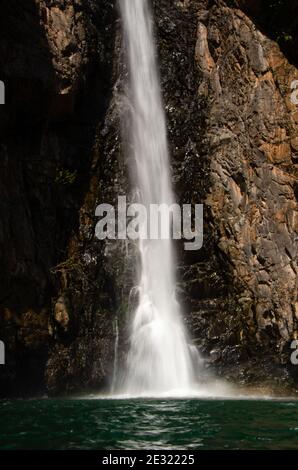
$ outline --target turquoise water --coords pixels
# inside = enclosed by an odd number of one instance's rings
[[[44,399],[23,401],[0,401],[0,449],[97,449],[104,450],[125,449],[129,450],[138,449],[156,450],[184,449],[298,449],[298,402],[293,401],[251,400],[197,400],[191,399],[169,400],[145,399],[133,400]]]

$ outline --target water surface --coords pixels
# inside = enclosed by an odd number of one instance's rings
[[[98,449],[102,450],[115,449],[158,449],[162,450],[181,449],[298,449],[298,402],[292,401],[260,400],[221,400],[175,399],[170,400],[156,399],[115,400],[61,399],[43,399],[37,400],[0,401],[0,449]]]

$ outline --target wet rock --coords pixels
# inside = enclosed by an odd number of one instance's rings
[[[0,220],[0,337],[7,345],[8,368],[1,370],[0,387],[4,395],[48,392],[55,394],[97,389],[107,386],[113,365],[116,316],[119,323],[119,364],[123,364],[127,347],[127,325],[136,303],[133,287],[136,283],[136,247],[125,243],[100,243],[94,236],[94,208],[102,202],[114,204],[118,194],[129,194],[125,156],[120,144],[120,114],[128,111],[121,92],[127,72],[123,59],[123,50],[114,0],[45,0],[18,2],[12,0],[1,7],[1,15],[0,69],[7,88],[7,106],[0,108],[0,127],[3,137],[0,148]],[[298,335],[297,278],[297,135],[297,107],[291,100],[291,82],[297,78],[296,39],[288,42],[273,36],[262,1],[155,0],[153,4],[161,72],[161,83],[167,118],[173,177],[177,197],[181,203],[204,203],[204,246],[199,252],[184,252],[182,244],[177,243],[178,293],[189,334],[215,372],[239,383],[273,382],[283,387],[297,376],[289,362],[289,341]]]
[[[65,331],[67,331],[70,319],[68,311],[67,305],[63,296],[62,296],[60,297],[59,297],[55,305],[54,312],[54,317],[56,321],[64,330]]]
[[[106,296],[101,275],[94,264],[84,276],[81,255],[93,230],[95,200],[100,168],[92,168],[96,129],[103,120],[110,97],[112,52],[114,45],[115,10],[113,1],[41,0],[20,3],[13,1],[1,5],[1,24],[0,61],[1,79],[6,83],[7,103],[0,110],[0,125],[1,137],[0,158],[1,220],[6,221],[0,228],[0,312],[10,312],[10,316],[0,315],[0,336],[7,346],[7,366],[0,370],[0,389],[3,394],[43,394],[47,388],[47,377],[51,376],[51,392],[63,392],[67,387],[68,373],[76,376],[76,387],[83,387],[84,379],[91,388],[93,377],[97,384],[103,381],[105,374],[99,371],[107,370],[113,348],[102,332],[99,340],[102,362],[95,375],[91,359],[85,365],[86,377],[80,382],[74,358],[79,351],[80,343],[85,345],[85,354],[90,358],[96,333],[93,318],[101,303],[105,309]],[[106,337],[111,336],[112,314],[104,324],[107,329]],[[86,225],[88,212],[89,230],[81,239],[77,235]],[[102,295],[92,294],[91,287],[97,283]],[[55,374],[60,377],[60,369],[64,371],[64,381],[54,380]],[[65,362],[59,360],[60,352],[69,357]],[[51,366],[51,373],[47,374],[47,361]],[[56,360],[52,360],[52,354],[57,354]],[[71,373],[65,365],[70,363]],[[97,258],[102,257],[98,249]]]

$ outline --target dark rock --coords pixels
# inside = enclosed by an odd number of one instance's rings
[[[18,2],[12,0],[1,5],[0,78],[6,83],[7,104],[0,107],[0,191],[0,338],[7,345],[7,365],[0,370],[0,395],[33,394],[47,391],[53,394],[97,390],[108,386],[113,364],[116,319],[119,326],[119,365],[123,364],[127,347],[127,324],[137,300],[131,290],[136,282],[136,250],[132,244],[114,242],[102,243],[95,238],[95,206],[101,202],[114,203],[121,193],[130,196],[125,153],[120,143],[120,117],[127,112],[122,96],[123,84],[127,73],[115,4],[113,0],[45,0]],[[297,108],[291,101],[291,82],[297,78],[296,30],[295,15],[285,30],[279,8],[270,9],[266,1],[153,0],[161,74],[161,82],[167,118],[175,190],[180,203],[204,203],[204,246],[199,252],[184,252],[182,243],[177,242],[178,280],[177,292],[183,306],[186,325],[192,338],[212,369],[222,376],[241,384],[273,383],[278,387],[293,389],[297,374],[291,364],[288,344],[298,335],[297,272]],[[295,13],[297,5],[287,0],[288,11]],[[286,41],[283,31],[294,39]]]

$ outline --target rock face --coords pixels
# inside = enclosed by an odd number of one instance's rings
[[[238,8],[228,6],[223,2],[216,2],[208,11],[198,9],[196,61],[199,72],[198,97],[205,117],[204,132],[202,140],[209,164],[209,187],[205,199],[218,248],[235,286],[233,301],[227,308],[227,313],[218,310],[209,326],[210,338],[218,336],[218,344],[214,346],[217,361],[230,364],[234,356],[235,363],[249,363],[244,378],[250,377],[254,371],[250,365],[257,361],[266,362],[269,369],[274,369],[273,363],[289,363],[289,344],[297,335],[297,195],[295,191],[297,183],[297,163],[294,143],[297,135],[297,106],[291,102],[291,85],[297,77],[297,71],[281,52],[279,46],[257,30],[254,23]],[[196,316],[198,324],[203,321],[200,310]],[[229,336],[234,322],[233,337]]]
[[[0,78],[6,85],[6,105],[0,107],[1,153],[0,189],[0,339],[5,342],[7,363],[0,370],[0,395],[73,392],[97,390],[108,385],[113,369],[116,320],[120,326],[119,365],[125,356],[128,317],[134,303],[130,291],[135,282],[134,264],[135,248],[122,242],[101,243],[95,237],[95,206],[102,202],[114,204],[119,194],[129,194],[125,154],[121,146],[119,119],[125,108],[122,92],[126,71],[116,6],[113,0],[28,0],[21,5],[12,0],[1,9],[0,69]],[[190,335],[206,359],[206,366],[238,383],[261,384],[266,382],[293,389],[297,370],[289,364],[291,340],[298,338],[297,267],[297,193],[298,107],[294,81],[298,79],[295,58],[296,36],[279,22],[273,31],[267,2],[206,0],[157,0],[153,2],[164,100],[167,115],[174,185],[180,202],[204,203],[204,247],[197,252],[184,252],[182,243],[177,245],[179,282],[177,288]],[[287,8],[295,8],[294,2],[287,1]]]
[[[45,370],[48,370],[48,388],[55,387],[67,392],[80,375],[79,383],[85,383],[87,388],[95,375],[98,383],[103,379],[104,346],[110,342],[112,325],[111,319],[105,320],[105,306],[97,304],[106,295],[105,280],[98,281],[98,285],[85,289],[84,280],[85,270],[93,279],[98,266],[89,268],[89,258],[80,258],[74,254],[87,238],[80,235],[80,217],[94,217],[94,185],[92,166],[96,151],[96,129],[103,121],[110,98],[115,20],[113,3],[108,1],[28,1],[20,3],[15,1],[1,3],[0,71],[6,86],[6,105],[0,107],[1,151],[0,256],[0,335],[6,346],[6,367],[1,367],[0,394],[39,393],[46,390]],[[72,353],[76,347],[76,341],[80,343],[80,357],[75,367]],[[68,276],[75,271],[78,275],[72,285],[74,291],[68,292]],[[53,349],[60,367],[55,369],[51,354]],[[94,319],[97,309],[101,309],[101,320]],[[57,306],[63,293],[63,309]],[[94,296],[99,300],[95,305]]]

